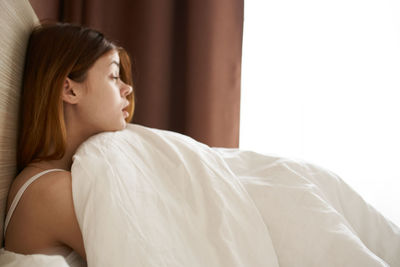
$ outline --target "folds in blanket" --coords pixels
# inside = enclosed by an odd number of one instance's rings
[[[383,217],[332,172],[309,163],[234,149],[220,149],[208,147],[180,134],[130,124],[125,131],[97,136],[82,146],[76,155],[72,169],[74,202],[87,253],[89,266],[106,266],[110,265],[129,266],[136,264],[145,266],[278,266],[300,266],[400,266],[400,230]]]
[[[263,155],[249,151],[243,151],[232,149],[214,149],[222,156],[253,198],[269,229],[272,241],[281,266],[400,266],[400,229],[382,216],[382,215],[369,205],[353,190],[336,175],[330,171],[309,163],[273,156]]]
[[[83,236],[87,258],[88,266],[211,266],[278,266],[276,255],[266,226],[257,208],[245,189],[220,155],[207,146],[180,134],[129,124],[124,131],[97,135],[82,144],[75,155],[72,170],[73,199],[78,220]]]

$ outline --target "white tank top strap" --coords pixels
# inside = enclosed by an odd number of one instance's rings
[[[4,226],[4,230],[3,235],[5,236],[6,231],[8,224],[15,209],[22,195],[29,185],[32,183],[41,176],[47,173],[54,171],[66,171],[62,169],[50,169],[41,172],[35,175],[26,181],[23,185],[18,191],[13,200],[6,217]]]

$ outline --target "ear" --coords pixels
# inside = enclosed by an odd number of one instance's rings
[[[81,95],[81,90],[82,85],[78,83],[74,82],[74,81],[67,77],[64,82],[62,92],[62,100],[70,104],[74,104],[78,103]]]

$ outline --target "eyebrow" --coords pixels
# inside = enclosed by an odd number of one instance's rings
[[[115,64],[119,67],[120,67],[120,64],[116,61],[113,60],[110,64],[110,65]]]

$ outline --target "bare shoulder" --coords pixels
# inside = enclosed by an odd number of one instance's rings
[[[23,231],[32,236],[41,236],[35,242],[32,240],[31,248],[41,243],[40,247],[55,247],[66,246],[73,249],[85,259],[85,254],[81,232],[77,220],[74,208],[72,194],[72,180],[71,173],[67,171],[54,171],[43,175],[29,186],[23,194],[10,220],[10,226],[7,230],[7,234],[11,239],[18,240],[18,235]],[[33,175],[28,173],[16,178],[9,198],[12,199],[16,192],[29,177]]]
[[[72,178],[70,172],[65,171],[63,172],[54,172],[43,179],[39,185],[38,183],[38,193],[40,193],[38,204],[42,205],[42,215],[45,220],[43,225],[56,241],[73,249],[85,259],[84,247],[81,233],[77,219],[74,207],[72,193]]]
[[[71,184],[71,173],[67,171],[58,171],[56,172],[50,172],[40,176],[40,177],[29,186],[23,194],[23,196],[33,194],[37,197],[44,197],[49,196],[56,191],[60,190],[64,191],[68,190],[68,189]],[[19,189],[27,182],[29,178],[33,177],[33,176],[39,172],[25,169],[14,180],[9,192],[7,206],[7,211],[13,199],[14,199]]]
[[[37,199],[41,202],[40,204],[48,208],[52,208],[51,211],[61,210],[65,211],[73,208],[72,195],[72,182],[71,173],[67,171],[58,171],[49,173],[38,179],[36,186],[33,190],[37,191]]]

